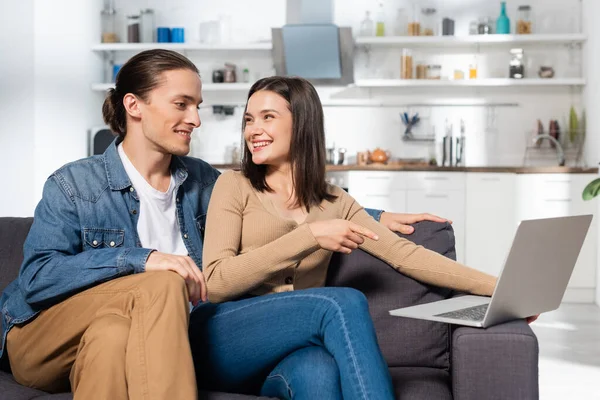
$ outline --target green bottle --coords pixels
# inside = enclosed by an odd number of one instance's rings
[[[502,0],[501,5],[501,13],[497,20],[496,25],[496,33],[499,34],[510,34],[510,21],[506,13],[506,2]]]
[[[379,5],[379,9],[377,14],[376,23],[376,36],[382,37],[385,36],[385,22],[384,24],[385,14],[383,9],[383,5],[381,2]]]

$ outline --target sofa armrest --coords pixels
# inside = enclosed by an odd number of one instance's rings
[[[538,344],[536,336],[525,321],[519,320],[498,325],[485,329],[462,327],[455,328],[452,335],[452,384],[454,400],[506,399],[537,400],[539,396],[538,375]]]

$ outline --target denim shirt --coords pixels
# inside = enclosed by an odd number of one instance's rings
[[[33,224],[24,244],[24,260],[17,279],[6,288],[0,299],[1,318],[0,357],[2,356],[7,333],[16,324],[22,324],[31,319],[40,312],[79,292],[115,278],[144,271],[147,258],[154,249],[142,248],[137,232],[140,202],[136,191],[129,180],[117,151],[118,138],[108,148],[103,155],[90,157],[67,164],[52,174],[45,183],[42,199],[36,207]],[[184,243],[191,257],[198,267],[202,269],[202,251],[206,214],[211,194],[219,172],[207,163],[195,158],[173,156],[171,167],[176,186],[177,217]],[[381,210],[367,210],[374,218],[379,219]]]

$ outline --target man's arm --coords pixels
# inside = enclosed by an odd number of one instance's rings
[[[382,210],[364,208],[369,215],[392,231],[396,231],[405,234],[410,234],[414,232],[414,228],[410,225],[420,221],[427,220],[437,222],[453,222],[448,220],[428,213],[414,214],[394,213],[386,212]]]
[[[121,276],[144,271],[144,265],[152,250],[141,248],[106,248],[83,252],[81,225],[74,201],[61,185],[56,175],[52,175],[45,184],[42,199],[36,208],[33,223],[24,245],[24,260],[19,273],[19,284],[27,302],[37,307],[49,307],[82,290]]]

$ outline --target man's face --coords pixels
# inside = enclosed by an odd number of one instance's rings
[[[201,123],[198,113],[198,107],[202,101],[201,90],[201,82],[197,73],[186,69],[165,71],[161,75],[161,84],[150,92],[147,102],[140,101],[139,106],[143,135],[159,152],[181,156],[189,154],[190,149],[191,135],[194,128],[199,127]]]

